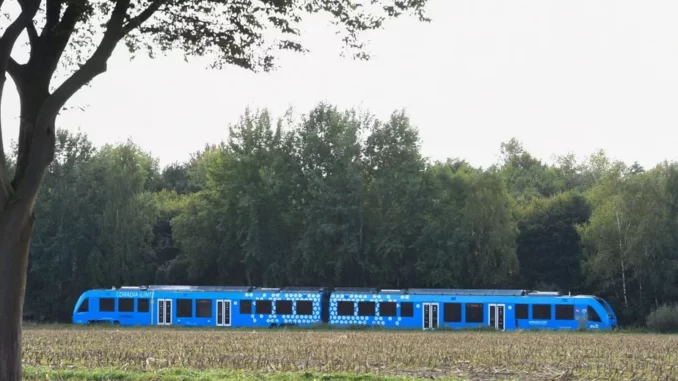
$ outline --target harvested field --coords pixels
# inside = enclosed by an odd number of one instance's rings
[[[550,379],[621,380],[666,380],[678,378],[678,336],[612,333],[589,333],[399,332],[309,331],[269,331],[162,329],[43,329],[24,330],[24,363],[28,371],[49,368],[53,371],[64,370],[113,369],[141,374],[171,369],[215,371],[241,371],[261,373],[281,372],[344,373],[363,373],[375,376],[403,376],[419,378],[455,378],[480,380],[503,379],[538,380]]]

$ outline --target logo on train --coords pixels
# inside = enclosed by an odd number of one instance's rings
[[[116,297],[119,298],[150,298],[152,294],[151,292],[144,292],[124,291],[119,291],[121,292],[116,292]]]

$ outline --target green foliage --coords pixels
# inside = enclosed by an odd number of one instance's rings
[[[591,212],[589,204],[583,196],[577,192],[570,191],[548,198],[536,198],[526,205],[518,209],[520,221],[519,227],[520,233],[517,239],[518,255],[521,266],[521,286],[529,288],[539,288],[546,284],[555,289],[563,292],[574,291],[581,282],[581,241],[576,227],[589,219]]]
[[[156,160],[131,143],[114,146],[105,146],[96,151],[84,134],[70,134],[62,130],[57,135],[56,160],[50,165],[42,191],[41,200],[36,206],[37,224],[30,257],[27,293],[27,313],[38,318],[65,319],[70,316],[73,304],[82,290],[91,287],[110,287],[114,285],[148,283],[157,265],[153,242],[154,238],[153,225],[159,218],[161,209],[155,201],[156,196],[147,189],[158,172]]]
[[[278,286],[299,285],[474,288],[515,287],[590,293],[608,298],[624,323],[643,323],[651,310],[678,297],[678,165],[665,163],[649,170],[612,161],[599,151],[579,164],[570,155],[549,166],[531,157],[515,139],[501,146],[504,157],[501,165],[485,170],[456,159],[432,163],[421,156],[418,132],[403,112],[396,112],[383,122],[371,116],[320,104],[297,121],[288,116],[274,121],[267,111],[247,111],[239,122],[229,127],[229,140],[197,151],[186,163],[175,163],[160,170],[155,159],[131,142],[94,149],[84,135],[58,131],[56,159],[51,165],[36,210],[38,222],[30,259],[26,311],[38,319],[68,320],[77,295],[87,288],[140,284],[221,284]]]
[[[365,265],[365,269],[372,285],[379,286],[401,287],[415,282],[417,274],[411,264],[416,262],[417,252],[415,245],[424,223],[421,212],[425,206],[424,179],[426,164],[419,151],[420,140],[417,131],[411,126],[408,118],[402,113],[394,113],[386,123],[376,122],[371,124],[364,148],[364,157],[366,192],[363,235],[364,249],[371,261]]]
[[[593,207],[591,219],[579,229],[585,246],[585,268],[590,282],[602,292],[614,293],[618,303],[627,311],[629,319],[642,319],[651,305],[673,300],[678,296],[677,284],[678,256],[675,249],[676,242],[676,220],[672,201],[674,197],[671,186],[674,179],[674,165],[661,165],[649,171],[639,172],[618,164],[609,169],[587,195]]]
[[[114,31],[113,45],[122,42],[131,53],[144,52],[152,57],[170,51],[180,51],[187,57],[211,56],[213,66],[219,68],[225,65],[233,65],[250,70],[269,70],[275,67],[276,55],[284,51],[307,52],[299,39],[302,32],[301,23],[309,16],[319,14],[334,26],[347,52],[360,59],[370,58],[361,39],[361,32],[382,28],[389,19],[410,15],[421,21],[429,21],[424,12],[428,0],[412,0],[404,1],[382,0],[368,4],[357,0],[284,0],[237,1],[211,0],[123,0],[113,2],[100,0],[32,0],[25,3],[41,5],[34,19],[34,23],[56,29],[56,35],[37,31],[38,38],[30,43],[36,51],[40,49],[38,42],[50,44],[53,50],[58,50],[58,65],[69,70],[76,69],[92,57],[99,47],[108,45],[102,39],[107,31]],[[111,22],[116,11],[125,17],[121,26]]]
[[[547,197],[552,196],[564,190],[564,179],[558,173],[557,169],[543,164],[525,151],[520,143],[514,139],[501,145],[501,151],[504,163],[502,169],[504,175],[509,189],[514,197],[522,203],[527,202],[536,197]]]
[[[651,329],[664,333],[678,333],[678,305],[674,304],[669,305],[665,304],[653,310],[647,318],[647,326]]]

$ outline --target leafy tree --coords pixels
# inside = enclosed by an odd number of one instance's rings
[[[190,179],[186,165],[177,163],[173,163],[162,169],[161,180],[158,189],[170,190],[180,194],[186,194],[191,191],[189,183]]]
[[[477,274],[468,280],[469,285],[476,288],[489,287],[499,287],[503,284],[507,284],[518,274],[519,266],[516,254],[516,238],[518,230],[513,211],[512,201],[509,194],[508,189],[503,179],[498,173],[477,173],[474,177],[469,196],[462,211],[463,229],[467,244],[467,257],[464,268],[468,274]]]
[[[54,158],[56,137],[55,126],[59,111],[78,90],[107,69],[107,61],[121,40],[131,51],[146,50],[150,55],[174,49],[182,50],[186,56],[214,56],[214,66],[233,65],[252,70],[269,70],[275,66],[274,55],[277,50],[305,51],[304,47],[294,39],[300,33],[298,27],[304,15],[323,12],[330,15],[343,33],[343,41],[358,57],[367,58],[359,39],[360,31],[381,28],[386,19],[410,12],[425,20],[423,13],[426,0],[390,1],[372,2],[368,7],[355,0],[261,0],[257,1],[193,0],[18,0],[19,9],[7,9],[4,1],[0,0],[0,9],[12,19],[0,38],[0,94],[2,94],[7,73],[12,76],[20,97],[21,119],[15,175],[10,183],[4,163],[0,163],[0,305],[0,380],[17,380],[21,378],[21,320],[25,290],[27,261],[33,226],[33,208],[46,171]],[[25,30],[30,50],[28,61],[21,63],[11,57],[16,41]],[[52,83],[58,69],[65,71],[65,80],[59,84]],[[277,32],[279,39],[269,42],[270,32]],[[1,151],[0,160],[6,155]]]
[[[74,301],[84,289],[129,283],[293,285],[324,285],[392,287],[515,287],[557,289],[604,296],[612,303],[623,323],[640,324],[652,310],[678,299],[678,164],[666,162],[649,169],[610,160],[601,150],[579,164],[571,155],[559,158],[556,165],[546,166],[534,160],[515,141],[504,148],[509,165],[483,170],[460,160],[430,163],[420,155],[417,130],[401,111],[384,121],[321,104],[297,122],[286,116],[274,122],[266,111],[245,113],[240,122],[231,127],[228,141],[207,146],[184,163],[173,164],[160,171],[155,160],[131,142],[95,149],[83,134],[58,131],[55,158],[48,168],[35,212],[38,219],[29,265],[26,313],[44,320],[69,320]],[[558,180],[565,189],[542,192],[545,177]]]
[[[537,289],[544,287],[553,288],[564,292],[575,291],[581,281],[581,246],[580,237],[577,231],[577,226],[588,221],[590,214],[590,207],[587,201],[581,194],[573,192],[559,194],[550,198],[538,198],[519,210],[519,227],[520,233],[517,239],[518,257],[520,262],[522,287]]]
[[[179,284],[185,283],[196,284],[202,284],[231,275],[231,270],[240,269],[237,265],[237,259],[228,249],[223,247],[224,236],[233,234],[223,213],[225,208],[223,203],[212,190],[206,190],[186,197],[185,204],[171,221],[171,226],[173,237],[176,241],[181,252],[179,256],[171,260],[158,270],[157,278],[166,280],[162,283]],[[230,280],[230,284],[238,284],[237,280]]]
[[[299,213],[293,205],[299,205],[300,165],[295,154],[295,136],[292,132],[283,133],[280,125],[274,129],[267,111],[253,115],[248,112],[238,125],[231,127],[228,143],[223,150],[215,152],[205,165],[208,180],[204,190],[189,199],[188,207],[172,222],[188,262],[190,279],[197,279],[210,268],[212,279],[230,279],[230,283],[263,284],[285,284],[288,278],[288,260],[292,257],[293,245],[300,230]]]
[[[180,214],[186,203],[188,197],[180,195],[173,191],[168,191],[164,189],[153,194],[154,198],[154,210],[157,211],[157,218],[154,222],[153,227],[153,247],[158,266],[155,270],[155,275],[154,279],[156,284],[180,284],[186,281],[186,276],[180,277],[175,277],[169,276],[170,270],[180,256],[181,251],[174,235],[174,232],[171,224],[173,219]]]
[[[476,171],[468,166],[457,166],[452,163],[436,163],[428,168],[424,175],[422,192],[425,196],[425,205],[419,212],[423,220],[423,225],[416,244],[417,256],[415,264],[417,279],[416,285],[430,287],[462,288],[467,286],[474,274],[469,275],[465,268],[467,249],[467,236],[463,224],[463,210],[466,201],[470,196],[474,175]]]
[[[41,202],[37,204],[35,212],[40,221],[36,226],[35,237],[31,250],[31,258],[28,265],[28,292],[26,306],[27,314],[40,319],[64,319],[70,317],[73,305],[83,289],[91,285],[91,279],[88,275],[87,266],[87,256],[95,243],[98,209],[99,205],[93,198],[95,186],[88,175],[96,153],[91,143],[84,134],[73,134],[63,130],[57,130],[57,140],[55,152],[55,159],[48,168],[42,190]]]
[[[501,169],[505,178],[508,188],[515,199],[522,203],[525,203],[536,197],[550,197],[562,191],[564,187],[564,181],[555,168],[547,166],[524,150],[521,144],[515,139],[511,139],[510,141],[501,145],[501,151],[504,163]]]
[[[518,274],[518,263],[516,255],[515,240],[517,233],[516,222],[512,210],[512,202],[503,178],[499,174],[475,169],[462,162],[451,162],[444,164],[438,163],[428,169],[425,179],[426,206],[423,211],[425,222],[417,244],[418,255],[417,268],[421,284],[430,287],[449,287],[473,288],[499,287],[506,284]]]
[[[90,270],[94,277],[94,284],[101,287],[119,287],[123,284],[142,284],[147,282],[155,272],[157,262],[152,245],[153,237],[152,227],[157,218],[157,212],[152,195],[149,191],[154,187],[152,183],[157,176],[157,162],[133,143],[129,142],[123,145],[102,147],[92,164],[91,178],[98,197],[97,202],[101,207],[97,225],[99,229],[93,255],[89,257]],[[120,269],[115,272],[105,271],[111,268]]]
[[[412,264],[416,262],[417,254],[415,244],[423,222],[420,213],[425,203],[424,199],[427,194],[423,192],[423,179],[426,163],[419,150],[420,142],[418,132],[410,123],[409,119],[402,112],[392,114],[387,123],[374,123],[364,147],[367,188],[366,215],[364,240],[368,266],[372,286],[402,287],[409,284],[414,284],[415,274]]]
[[[299,130],[301,168],[306,184],[303,196],[303,236],[299,244],[299,260],[303,267],[305,276],[312,273],[321,284],[358,286],[366,283],[367,262],[363,259],[365,224],[364,205],[366,196],[364,170],[361,158],[363,148],[359,138],[366,126],[354,112],[341,113],[336,108],[321,104],[313,110],[304,119]],[[310,282],[304,276],[302,283]]]
[[[649,252],[658,243],[650,243],[656,239],[654,232],[663,230],[662,221],[666,214],[661,206],[662,198],[652,180],[653,173],[630,171],[628,167],[622,163],[607,164],[604,160],[598,160],[597,173],[599,180],[596,185],[586,193],[592,207],[592,214],[590,220],[580,228],[580,234],[585,245],[585,267],[590,282],[602,292],[612,296],[614,305],[622,307],[625,319],[634,319],[633,315],[638,316],[639,306],[634,302],[631,287],[642,278],[643,269],[636,266],[643,262],[639,256]],[[642,289],[642,280],[638,287]]]

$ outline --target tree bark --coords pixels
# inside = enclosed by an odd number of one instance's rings
[[[23,160],[28,162],[26,174],[21,177],[16,190],[5,204],[0,206],[0,277],[0,381],[20,381],[22,377],[21,361],[22,355],[22,329],[23,311],[27,274],[28,259],[34,221],[33,212],[35,201],[48,165],[52,161],[55,143],[54,126],[52,122],[32,129],[31,144],[25,146]],[[22,114],[22,124],[35,119]]]
[[[4,30],[0,38],[0,91],[4,85],[5,73],[12,75],[22,101],[22,114],[16,175],[10,185],[4,177],[4,167],[0,170],[0,211],[0,381],[21,381],[21,332],[29,250],[33,226],[33,207],[47,168],[54,158],[55,136],[54,123],[59,111],[80,88],[106,70],[106,63],[121,38],[149,18],[165,1],[154,0],[148,8],[125,24],[126,15],[130,5],[130,0],[120,0],[116,1],[102,39],[91,57],[52,93],[48,91],[52,75],[83,11],[79,4],[70,4],[59,21],[61,7],[58,2],[48,2],[46,20],[47,26],[39,36],[32,23],[41,1],[19,1],[23,11],[18,18]],[[25,28],[32,48],[28,64],[19,65],[10,55],[15,42]],[[23,108],[30,105],[30,111]],[[57,25],[61,28],[50,28]]]
[[[624,302],[625,307],[628,311],[629,306],[628,302],[626,280],[626,276],[625,272],[626,272],[624,260],[624,255],[622,241],[622,236],[620,220],[619,214],[618,210],[615,210],[618,232],[618,241],[620,253],[621,273],[622,277],[622,281]]]
[[[18,381],[22,380],[21,367],[21,358],[22,320],[27,271],[28,256],[33,224],[33,217],[31,211],[31,203],[24,201],[7,204],[0,216],[0,269],[0,381]]]

